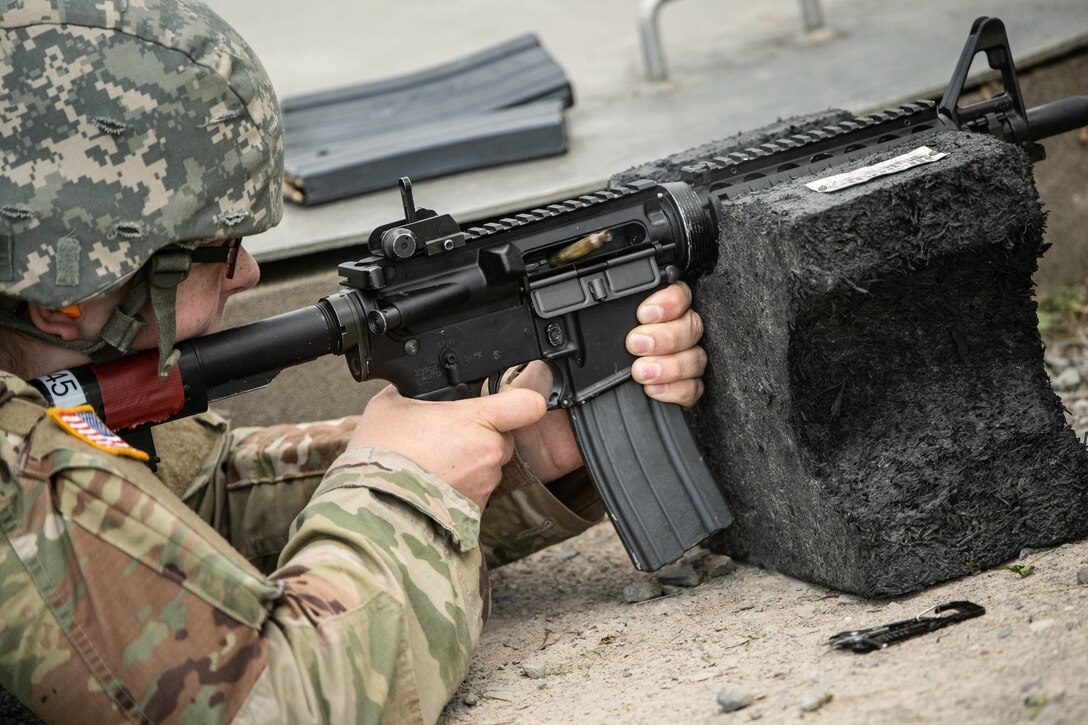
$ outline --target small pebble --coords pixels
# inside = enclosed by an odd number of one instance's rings
[[[737,568],[736,562],[730,557],[723,555],[712,554],[705,557],[700,561],[700,565],[708,578],[718,578],[733,573]]]
[[[661,572],[657,576],[657,580],[663,585],[670,585],[689,588],[697,586],[701,583],[701,576],[690,563],[684,565],[672,567]]]
[[[727,687],[718,691],[716,699],[723,712],[733,712],[749,706],[754,702],[754,696],[748,691],[738,688]]]
[[[462,699],[463,704],[470,707],[474,707],[478,704],[479,698],[474,693],[470,693],[465,695]]]
[[[799,704],[800,709],[805,712],[811,712],[817,710],[829,702],[833,699],[833,695],[829,693],[819,693],[812,691],[806,691],[801,696]]]
[[[629,603],[635,603],[644,601],[658,597],[664,593],[663,589],[659,583],[652,579],[642,579],[626,586],[623,591],[624,600]]]
[[[529,660],[521,664],[521,672],[527,677],[534,679],[538,679],[543,678],[546,674],[546,665],[540,660]]]

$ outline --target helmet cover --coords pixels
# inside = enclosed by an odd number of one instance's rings
[[[278,103],[267,73],[247,43],[204,3],[193,0],[0,0],[0,293],[56,310],[117,288],[164,246],[255,234],[277,224],[282,216],[283,133]]]

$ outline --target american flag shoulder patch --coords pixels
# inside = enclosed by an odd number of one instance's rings
[[[47,408],[47,415],[68,433],[98,449],[111,454],[130,457],[140,461],[148,461],[148,454],[130,445],[114,433],[97,416],[92,406],[87,404],[72,408]]]

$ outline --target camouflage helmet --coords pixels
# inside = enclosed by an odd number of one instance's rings
[[[162,363],[173,345],[174,286],[185,276],[190,262],[183,251],[203,241],[255,234],[277,224],[282,214],[283,135],[279,109],[268,75],[247,43],[206,5],[195,0],[0,0],[0,223],[0,295],[58,310],[110,291],[135,278],[134,290],[95,345],[73,346],[99,358],[125,352],[142,323],[137,313],[150,297],[159,320]],[[5,310],[0,324],[34,333],[29,322]]]

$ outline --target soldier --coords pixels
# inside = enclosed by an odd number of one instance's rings
[[[50,410],[24,379],[82,363],[158,347],[165,372],[174,342],[214,330],[228,297],[257,283],[258,269],[240,239],[275,225],[281,217],[282,135],[278,105],[265,71],[243,39],[197,0],[0,0],[0,371],[0,437],[0,684],[51,721],[432,722],[465,675],[489,604],[484,550],[497,564],[582,531],[602,517],[564,414],[545,414],[538,371],[531,367],[495,396],[448,403],[414,402],[386,389],[369,403],[362,416],[327,423],[232,430],[213,413],[161,426],[154,432],[162,463],[155,475],[98,422]],[[627,344],[639,358],[633,373],[657,399],[691,405],[699,397],[706,354],[696,345],[702,329],[686,287],[675,284],[646,300]]]

